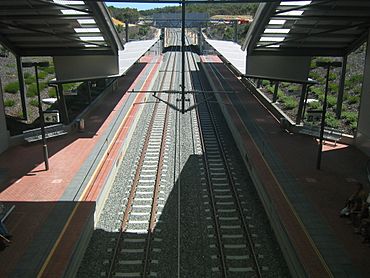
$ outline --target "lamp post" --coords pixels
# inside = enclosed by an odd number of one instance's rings
[[[46,142],[45,129],[45,124],[43,114],[41,99],[40,92],[38,74],[38,67],[47,67],[49,66],[49,62],[26,62],[22,63],[23,67],[34,67],[35,69],[36,84],[37,88],[38,101],[38,105],[40,120],[41,120],[40,124],[42,140],[43,148],[43,153],[45,165],[45,170],[49,170],[48,151]]]
[[[341,67],[342,63],[340,62],[318,62],[315,64],[319,67],[322,67],[327,69],[326,76],[326,80],[325,91],[323,107],[321,121],[320,133],[319,140],[319,146],[317,160],[317,164],[316,166],[319,171],[321,167],[322,149],[323,143],[323,139],[325,124],[325,120],[327,105],[327,95],[328,91],[329,79],[330,68],[333,67]]]

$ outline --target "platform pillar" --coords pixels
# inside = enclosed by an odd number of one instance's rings
[[[339,119],[340,119],[342,110],[343,97],[345,84],[345,80],[347,61],[347,55],[345,55],[342,60],[342,66],[340,80],[338,94],[337,98],[336,111],[336,118]]]
[[[296,124],[299,125],[303,117],[303,110],[305,99],[307,88],[307,84],[302,84],[302,89],[299,104],[296,120]]]
[[[59,95],[60,105],[62,121],[65,124],[69,124],[69,119],[67,107],[64,94],[63,86],[62,84],[58,84],[58,88],[57,92]]]
[[[3,95],[1,79],[0,77],[0,154],[8,148],[9,137],[9,133],[7,129],[6,119],[5,114],[5,109],[3,99]]]
[[[369,107],[370,101],[370,31],[367,40],[367,46],[365,58],[365,62],[364,69],[362,90],[360,103],[360,107],[358,121],[357,131],[355,137],[355,143],[365,154],[370,155],[370,111]]]
[[[26,94],[24,78],[23,71],[22,63],[22,59],[20,56],[16,55],[17,69],[18,74],[18,78],[20,94],[22,110],[23,119],[27,121],[28,120],[28,116],[26,100]]]
[[[238,22],[236,19],[234,22],[233,20],[234,30],[234,35],[233,40],[236,44],[237,43],[238,37]]]
[[[275,84],[273,96],[273,98],[272,102],[275,103],[277,101],[278,95],[279,81],[276,81]]]
[[[127,22],[125,22],[125,42],[128,43],[129,41],[129,23]]]

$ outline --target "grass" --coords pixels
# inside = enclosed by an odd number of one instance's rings
[[[49,73],[44,71],[40,71],[38,74],[38,77],[41,79],[45,79],[49,74]]]
[[[13,82],[9,83],[4,87],[4,91],[8,93],[14,94],[18,92],[19,90],[19,85],[18,81]]]
[[[49,74],[53,74],[55,73],[55,69],[53,65],[49,65],[51,66],[39,68],[42,69],[40,70]]]
[[[63,91],[69,92],[77,89],[78,87],[81,83],[66,83],[68,84],[63,84]]]
[[[4,106],[7,107],[11,107],[15,105],[15,100],[9,99],[5,99],[4,102]]]
[[[26,85],[29,85],[36,82],[35,76],[30,76],[26,78],[25,76],[25,81]]]
[[[327,98],[327,104],[329,108],[333,107],[335,106],[337,102],[337,98],[336,97],[332,95],[328,95]]]
[[[316,102],[312,102],[308,103],[308,106],[310,110],[321,110],[322,108],[322,106],[319,101],[314,101]]]

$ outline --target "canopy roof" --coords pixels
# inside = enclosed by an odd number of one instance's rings
[[[52,56],[106,54],[117,54],[123,47],[104,3],[94,1],[48,0],[0,0],[0,41],[3,45],[14,53],[21,56]]]
[[[249,54],[255,55],[260,54],[312,56],[343,56],[352,51],[365,41],[370,25],[370,1],[359,1],[353,0],[349,1],[337,0],[315,0],[311,1],[285,1],[260,4],[253,22],[247,33],[243,49],[247,49]]]

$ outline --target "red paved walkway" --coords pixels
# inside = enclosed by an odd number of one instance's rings
[[[16,269],[20,259],[27,251],[34,238],[41,230],[50,213],[53,209],[86,159],[93,150],[96,144],[117,116],[120,109],[128,97],[126,93],[134,88],[138,79],[144,72],[149,63],[158,62],[155,57],[146,56],[129,71],[127,75],[117,81],[118,89],[105,95],[93,109],[89,111],[85,119],[86,126],[84,133],[75,133],[48,141],[50,170],[44,171],[42,148],[40,144],[26,144],[11,148],[4,153],[0,155],[0,167],[6,175],[2,180],[0,198],[3,202],[15,204],[16,208],[6,221],[7,226],[13,235],[13,242],[11,246],[0,252],[0,272],[2,277],[7,276]],[[118,156],[118,150],[125,138],[135,116],[138,111],[138,105],[134,105],[127,115],[109,149],[111,152],[109,156],[96,172],[90,185],[83,196],[84,206],[78,206],[80,210],[75,209],[75,218],[69,219],[72,224],[80,223],[73,226],[73,233],[75,238],[79,236],[76,232],[84,224],[80,220],[86,220],[95,207],[94,203],[102,187],[102,182],[106,177],[109,164],[113,158]],[[41,264],[35,265],[36,274],[42,266],[43,260],[47,258],[52,263],[46,268],[46,272],[52,268],[53,277],[58,277],[57,271],[63,272],[74,245],[73,236],[68,239],[69,244],[63,244],[66,250],[58,250],[57,266],[52,265],[56,260],[47,254],[43,254],[44,258],[40,258]],[[157,67],[156,65],[146,80],[142,89],[146,89]],[[144,95],[138,94],[135,101],[138,104],[143,101]],[[54,248],[61,248],[57,244]]]
[[[342,244],[349,255],[353,265],[366,278],[370,272],[370,246],[362,244],[362,238],[355,234],[352,226],[346,224],[346,220],[338,217],[339,211],[343,206],[344,202],[356,188],[356,182],[360,181],[366,184],[367,180],[365,164],[368,158],[356,148],[339,144],[335,145],[330,143],[324,145],[324,150],[322,158],[322,170],[316,170],[316,161],[318,144],[315,139],[307,136],[291,134],[283,131],[278,122],[260,102],[242,86],[240,81],[223,65],[217,57],[208,57],[202,61],[217,63],[217,68],[234,90],[245,92],[237,94],[238,100],[247,111],[249,116],[265,134],[265,144],[271,147],[283,166],[293,177],[305,195],[329,226],[330,231],[338,241]],[[320,262],[320,258],[315,255],[315,245],[311,244],[310,239],[306,240],[300,224],[289,209],[289,202],[284,201],[285,196],[263,155],[263,150],[259,149],[253,139],[240,119],[240,115],[231,104],[228,94],[220,95],[227,112],[235,125],[254,170],[275,203],[276,207],[280,214],[283,223],[297,249],[298,256],[304,261],[304,266],[313,277],[322,277],[327,275],[324,267]],[[217,88],[221,85],[215,82]]]

